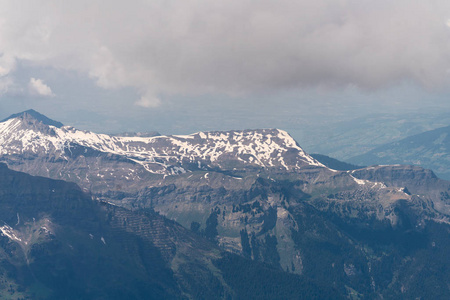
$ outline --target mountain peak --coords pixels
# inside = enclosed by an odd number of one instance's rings
[[[16,118],[31,118],[41,122],[46,125],[49,125],[54,126],[59,128],[63,126],[64,125],[60,122],[53,120],[38,112],[32,109],[30,109],[25,111],[18,113],[10,115],[9,117],[0,121],[0,122],[4,122],[11,119]]]

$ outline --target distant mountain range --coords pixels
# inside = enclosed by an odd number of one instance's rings
[[[398,114],[376,114],[360,116],[356,114],[354,119],[340,121],[333,118],[319,122],[312,122],[294,126],[286,124],[286,128],[291,128],[290,133],[301,141],[301,145],[310,152],[324,154],[340,160],[349,161],[350,158],[363,154],[379,146],[400,140],[410,136],[445,126],[450,125],[450,117],[448,114],[435,112],[416,112],[414,113],[406,112],[400,115]]]
[[[419,165],[425,168],[433,169],[439,177],[446,179],[450,179],[450,125],[418,134],[393,142],[380,146],[366,153],[349,159],[350,162],[357,164],[371,165],[374,164],[410,164]]]
[[[142,238],[158,249],[155,253],[163,257],[164,266],[157,266],[169,276],[151,284],[167,297],[262,299],[291,299],[295,293],[310,298],[412,298],[447,299],[449,295],[450,259],[446,253],[450,242],[450,182],[437,178],[433,172],[416,166],[385,166],[359,167],[344,164],[325,157],[308,155],[287,132],[276,129],[267,129],[215,132],[203,132],[182,136],[128,137],[113,136],[78,130],[69,126],[55,126],[48,119],[25,112],[13,116],[0,123],[0,158],[9,168],[31,174],[74,182],[93,198],[91,211],[97,212],[89,220],[107,220],[99,226],[109,233],[109,226]],[[20,205],[4,215],[6,242],[21,245],[11,230],[20,230],[12,225],[21,213]],[[67,197],[62,195],[52,210],[42,212],[52,221]],[[113,235],[99,231],[92,235],[104,237],[99,246],[116,243]],[[118,257],[117,266],[124,251],[142,249],[131,245],[112,256]],[[147,260],[144,254],[129,267],[146,272],[137,262]],[[83,223],[82,212],[70,216]],[[213,297],[212,289],[220,292]],[[154,231],[161,232],[156,239]],[[79,235],[90,235],[85,231]]]

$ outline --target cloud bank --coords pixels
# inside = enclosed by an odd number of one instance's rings
[[[125,87],[135,88],[142,95],[133,102],[143,107],[158,106],[161,95],[189,95],[212,94],[242,95],[272,92],[309,87],[338,87],[355,86],[367,90],[380,89],[407,81],[429,88],[444,86],[449,81],[450,59],[450,2],[437,0],[380,0],[376,1],[362,0],[286,0],[270,1],[233,0],[221,1],[191,0],[78,1],[6,0],[0,2],[0,91],[6,90],[11,83],[11,76],[18,61],[25,61],[33,65],[76,71],[89,76],[100,86],[109,89]],[[40,92],[51,93],[41,82]],[[31,85],[40,85],[36,79]]]

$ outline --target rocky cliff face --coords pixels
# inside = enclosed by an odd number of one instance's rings
[[[450,215],[450,203],[449,198],[450,186],[450,182],[439,178],[430,170],[415,166],[392,165],[390,166],[374,166],[352,171],[351,174],[356,177],[365,180],[382,182],[387,186],[400,188],[405,192],[412,195],[419,195],[427,205],[425,206],[432,206],[432,211],[435,211],[442,215],[442,220],[447,220],[446,216]]]
[[[282,282],[289,275],[222,252],[212,243],[177,224],[150,210],[133,211],[92,200],[74,184],[37,177],[9,170],[4,164],[0,164],[0,295],[9,299],[176,299],[200,298],[217,299],[242,298],[245,291],[231,280],[230,274],[235,273],[233,264],[247,264],[247,269],[264,274],[279,274],[281,281],[272,287],[267,296],[287,295],[291,297],[299,293],[314,297],[341,297],[341,293],[319,285],[298,276],[289,278],[291,283]],[[265,288],[258,279],[244,279],[251,287],[261,291]]]

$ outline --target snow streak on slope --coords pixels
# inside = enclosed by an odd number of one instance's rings
[[[201,132],[190,135],[180,136],[134,137],[119,137],[79,130],[69,126],[59,128],[41,123],[29,118],[19,117],[0,123],[0,155],[40,155],[44,154],[63,159],[68,160],[66,153],[74,147],[81,146],[105,153],[109,153],[125,157],[144,166],[149,172],[168,175],[173,174],[183,173],[192,168],[201,166],[209,168],[230,169],[239,168],[241,165],[266,168],[277,168],[285,170],[293,170],[310,166],[325,167],[305,153],[288,133],[277,129],[216,132]]]

